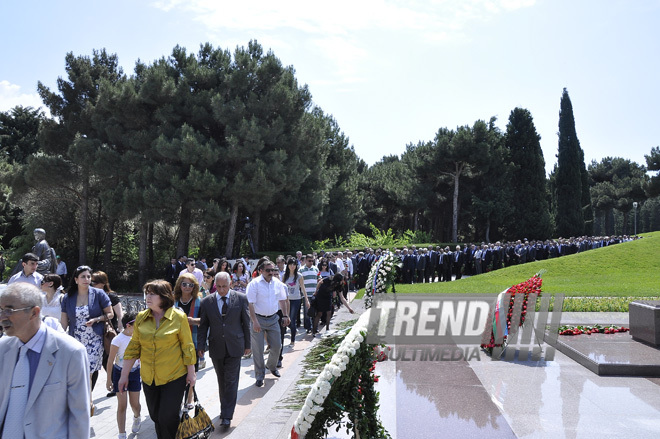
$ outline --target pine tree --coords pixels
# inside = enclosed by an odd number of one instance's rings
[[[545,164],[542,150],[540,144],[540,137],[537,133],[531,113],[527,109],[516,108],[511,112],[507,126],[505,145],[508,151],[510,160],[515,168],[511,174],[510,182],[513,193],[513,210],[509,227],[509,236],[524,237],[530,239],[547,239],[551,233],[551,224],[549,207],[547,202],[546,193],[547,182],[545,172]]]
[[[566,88],[564,88],[560,104],[559,125],[558,157],[555,179],[556,215],[556,235],[561,237],[582,236],[585,227],[582,197],[582,178],[581,169],[584,165],[583,155],[576,132],[572,105]]]

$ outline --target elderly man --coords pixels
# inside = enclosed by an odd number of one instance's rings
[[[200,324],[197,336],[198,356],[203,358],[208,332],[209,350],[209,355],[213,363],[217,377],[221,409],[220,417],[221,419],[220,428],[229,429],[236,404],[242,356],[250,354],[251,340],[249,325],[248,302],[245,294],[230,290],[231,278],[227,272],[221,272],[215,275],[216,292],[204,298],[200,305]]]
[[[289,326],[290,322],[286,287],[283,283],[273,276],[278,270],[271,261],[266,260],[258,268],[260,275],[248,284],[246,291],[251,322],[251,338],[256,384],[257,388],[263,386],[266,366],[274,376],[280,377],[280,372],[276,369],[281,349],[281,331],[279,323],[278,309],[282,310],[282,319],[285,327]],[[264,338],[266,338],[270,349],[267,364],[264,364]]]
[[[0,294],[0,322],[7,336],[0,338],[0,390],[0,437],[5,438],[87,438],[90,433],[89,400],[90,391],[88,358],[85,347],[72,337],[49,328],[41,320],[40,311],[42,297],[39,289],[27,283],[14,283]]]

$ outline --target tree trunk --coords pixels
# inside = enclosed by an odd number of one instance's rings
[[[79,229],[79,265],[86,265],[87,238],[88,208],[89,186],[89,178],[87,172],[84,172],[81,199],[81,205]]]
[[[486,225],[485,238],[487,243],[490,243],[490,231],[491,223],[490,216],[488,216],[486,221]]]
[[[253,234],[252,234],[254,249],[253,249],[255,256],[259,252],[260,244],[260,226],[261,212],[260,210],[255,213],[253,222],[254,224]]]
[[[179,219],[179,231],[177,243],[177,255],[188,255],[189,241],[191,222],[191,212],[187,205],[183,204],[181,208]]]
[[[458,163],[455,164],[454,182],[453,205],[452,231],[452,242],[457,244],[457,233],[458,211],[458,206],[459,184],[459,178],[462,171],[463,165]]]
[[[232,255],[236,231],[236,227],[238,215],[238,203],[234,201],[232,208],[230,220],[228,229],[227,234],[227,241],[225,251],[225,257],[229,259]]]
[[[109,218],[107,231],[105,239],[105,244],[103,264],[104,270],[111,271],[112,249],[114,234],[114,230],[116,222],[116,218]]]
[[[416,210],[414,216],[413,232],[415,232],[418,230],[419,216],[419,210]]]
[[[147,276],[147,257],[148,235],[148,222],[145,218],[141,217],[140,219],[139,242],[139,253],[138,274],[139,284],[141,288],[146,282]]]
[[[148,273],[150,278],[154,277],[153,276],[154,270],[154,248],[153,244],[154,232],[154,223],[149,221],[148,232],[148,254],[147,259],[148,257]]]
[[[613,219],[613,209],[609,209],[609,211],[606,211],[605,216],[605,235],[610,236],[614,234]]]

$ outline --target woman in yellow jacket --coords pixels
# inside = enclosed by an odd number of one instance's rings
[[[150,417],[154,422],[158,439],[175,439],[179,421],[179,414],[186,385],[194,386],[196,380],[195,367],[197,360],[187,315],[174,307],[174,297],[170,283],[164,280],[154,280],[144,285],[147,309],[138,314],[135,322],[133,335],[124,355],[124,365],[118,387],[120,392],[126,391],[129,373],[136,359],[140,359],[143,388]]]

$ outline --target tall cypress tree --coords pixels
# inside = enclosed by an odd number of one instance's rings
[[[556,214],[556,235],[565,237],[582,235],[585,227],[582,199],[582,177],[581,170],[584,165],[583,153],[580,147],[576,132],[572,105],[566,88],[564,87],[560,105],[559,126],[558,158],[555,177]]]
[[[546,195],[546,185],[545,164],[542,150],[540,144],[540,137],[537,133],[531,113],[526,109],[516,108],[511,112],[507,126],[505,145],[509,152],[510,160],[515,168],[511,175],[511,184],[513,192],[513,212],[511,216],[513,223],[508,227],[510,236],[525,237],[531,239],[547,239],[551,233],[551,226],[550,213]]]

